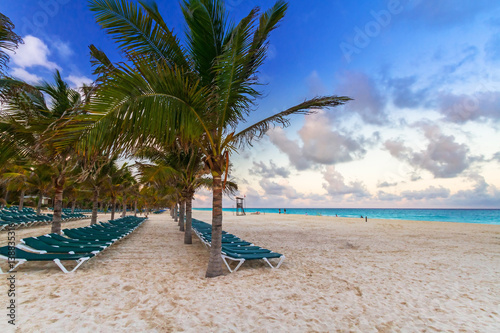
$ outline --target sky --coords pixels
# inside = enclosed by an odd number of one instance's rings
[[[291,116],[291,127],[271,129],[261,140],[231,156],[233,166],[232,177],[239,185],[239,195],[245,197],[247,207],[278,208],[288,207],[361,208],[500,208],[500,3],[496,0],[382,0],[376,1],[348,0],[297,0],[289,2],[289,9],[280,27],[271,34],[268,57],[259,74],[263,96],[242,128],[305,100],[320,95],[348,96],[354,99],[344,106],[305,116]],[[122,59],[114,43],[99,27],[84,1],[56,0],[0,0],[0,12],[10,17],[25,42],[11,57],[9,74],[32,83],[49,80],[57,68],[72,87],[93,82],[88,46],[93,44],[105,51],[114,62]],[[178,1],[157,1],[165,21],[182,39],[184,27]],[[226,5],[237,22],[256,6],[265,11],[274,1],[227,0]],[[211,194],[203,189],[195,195],[194,207],[211,207]],[[223,207],[235,207],[234,198],[225,197]]]

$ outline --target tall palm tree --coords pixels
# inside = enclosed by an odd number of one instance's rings
[[[183,145],[176,141],[173,145],[167,146],[153,146],[140,149],[134,155],[142,159],[147,159],[154,164],[148,164],[138,163],[139,167],[139,171],[143,179],[154,180],[169,185],[177,190],[179,204],[180,208],[179,213],[179,222],[180,230],[185,232],[184,244],[192,244],[191,228],[192,220],[192,202],[196,191],[202,187],[212,189],[213,180],[205,177],[208,172],[202,160],[203,156],[201,151],[198,147],[185,144]],[[224,190],[226,193],[231,194],[237,190],[237,186],[233,181],[228,181]],[[186,217],[184,225],[184,212]]]
[[[30,176],[27,178],[26,182],[30,188],[34,189],[37,193],[38,197],[37,210],[37,215],[41,214],[41,208],[44,196],[47,196],[52,187],[52,171],[51,167],[47,165],[41,164],[42,165],[37,165],[32,168]]]
[[[83,103],[79,92],[70,88],[60,75],[59,71],[55,72],[53,84],[45,82],[38,86],[32,86],[22,81],[6,78],[0,81],[0,100],[4,106],[3,112],[0,117],[0,151],[11,151],[15,155],[29,158],[33,163],[50,165],[52,169],[52,177],[55,194],[54,209],[52,228],[52,232],[61,233],[62,196],[68,174],[77,165],[75,157],[75,148],[79,138],[61,143],[56,134],[59,127],[66,122],[66,117],[81,114]]]
[[[4,50],[14,51],[18,46],[19,44],[23,43],[22,38],[13,31],[15,27],[11,20],[6,16],[0,12],[0,75],[7,64],[9,60],[9,56]]]
[[[95,14],[97,21],[112,37],[130,62],[126,64],[117,64],[103,76],[98,95],[92,97],[90,118],[98,119],[91,132],[96,135],[106,128],[110,143],[128,149],[147,143],[171,143],[179,137],[198,146],[204,155],[204,162],[210,171],[213,181],[212,245],[206,277],[214,277],[222,274],[221,244],[222,232],[222,194],[223,184],[226,180],[231,153],[263,136],[270,127],[276,125],[289,126],[288,116],[294,114],[308,114],[316,110],[338,106],[348,101],[348,97],[329,96],[312,98],[271,116],[266,116],[260,121],[240,131],[239,126],[254,109],[256,100],[262,95],[258,90],[258,70],[266,56],[269,36],[284,16],[287,8],[286,2],[279,0],[266,12],[260,13],[256,7],[237,24],[231,24],[222,0],[184,0],[181,5],[187,26],[185,46],[170,30],[160,14],[155,3],[150,4],[139,0],[140,6],[131,1],[121,0],[90,0],[90,7]]]
[[[122,183],[127,180],[126,174],[128,173],[128,165],[124,164],[119,168],[115,163],[111,167],[109,174],[109,181],[105,185],[105,192],[107,197],[109,197],[111,205],[111,220],[114,220],[117,202],[117,199],[122,188]]]

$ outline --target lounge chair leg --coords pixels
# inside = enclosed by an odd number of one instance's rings
[[[17,264],[12,268],[6,272],[4,273],[2,269],[0,267],[0,274],[7,274],[15,270],[17,267],[26,262],[26,260],[18,260]]]
[[[274,269],[278,269],[280,267],[283,262],[285,258],[285,256],[281,256],[280,259],[280,260],[276,266],[273,266],[269,261],[267,258],[262,258],[270,267]]]
[[[65,267],[60,261],[59,259],[54,259],[54,261],[59,268],[65,273],[70,273],[75,271],[85,262],[91,258],[85,257],[77,260],[76,259],[77,265],[70,271],[68,271]]]
[[[238,261],[240,261],[239,263],[232,272],[236,272],[241,266],[245,261],[245,259],[241,259]]]
[[[284,254],[283,256],[280,257],[280,261],[279,261],[277,266],[275,267],[278,268],[279,268],[283,262],[285,258]]]
[[[244,263],[245,259],[237,259],[228,257],[224,255],[221,255],[222,258],[229,271],[232,273],[237,271],[241,266]],[[238,265],[233,269],[230,268],[230,266],[227,261],[227,258],[234,261],[239,261]]]
[[[228,263],[225,256],[221,255],[223,256],[221,256],[223,261],[228,269],[231,273],[233,272]]]

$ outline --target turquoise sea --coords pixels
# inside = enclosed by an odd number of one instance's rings
[[[333,208],[286,208],[286,213],[291,214],[317,216],[333,216],[359,218],[363,217],[383,219],[409,220],[418,221],[452,222],[467,223],[492,224],[500,225],[500,209],[361,209]],[[265,213],[278,213],[278,208],[245,208],[246,213],[258,212]],[[194,210],[201,210],[210,211],[212,208],[194,208]],[[223,210],[229,212],[234,212],[235,208],[224,208]],[[283,214],[283,207],[281,210]]]

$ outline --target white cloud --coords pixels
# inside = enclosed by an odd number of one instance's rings
[[[448,198],[450,195],[450,190],[441,186],[437,187],[431,186],[424,190],[403,191],[400,196],[409,200],[431,200],[441,198]]]
[[[354,99],[345,104],[346,115],[350,112],[358,113],[361,118],[367,123],[372,124],[381,125],[387,123],[386,104],[386,97],[380,90],[379,86],[374,79],[362,72],[358,72],[346,71],[340,75],[340,83],[336,89],[339,95],[345,95]]]
[[[53,46],[61,56],[66,58],[69,57],[74,54],[74,53],[69,44],[61,41],[59,40],[52,43]]]
[[[260,175],[267,178],[273,178],[278,176],[286,178],[290,175],[290,171],[284,167],[278,167],[271,159],[268,167],[263,161],[257,162],[253,161],[253,167],[249,169],[249,174],[254,175]]]
[[[92,84],[93,80],[87,77],[83,76],[68,75],[70,76],[64,78],[72,84],[70,86],[73,88],[79,88],[83,86],[83,84],[89,85]]]
[[[440,128],[436,125],[423,121],[416,124],[414,126],[422,129],[426,138],[429,142],[426,149],[420,151],[416,151],[411,148],[406,146],[401,140],[387,140],[384,145],[392,156],[411,165],[416,168],[427,170],[433,174],[435,178],[451,178],[458,175],[468,168],[472,162],[482,157],[470,157],[470,150],[468,146],[464,144],[457,143],[453,135],[449,136],[443,134]]]
[[[323,110],[317,113],[306,117],[304,125],[298,133],[302,142],[302,145],[297,141],[289,139],[281,128],[276,128],[267,132],[271,142],[281,151],[287,155],[292,165],[298,170],[304,170],[312,167],[317,164],[329,165],[346,162],[362,158],[366,153],[364,146],[369,145],[371,142],[363,137],[357,137],[352,133],[344,131],[333,130],[336,126]]]
[[[12,76],[16,78],[24,81],[28,83],[33,84],[39,83],[42,79],[42,78],[34,74],[28,73],[25,69],[21,68],[13,68],[10,72]]]
[[[36,66],[40,66],[46,68],[50,70],[61,69],[57,64],[48,60],[48,57],[51,53],[47,45],[43,41],[36,37],[29,35],[23,38],[24,44],[20,44],[16,52],[11,54],[11,59],[13,63],[23,69],[32,67]]]
[[[365,185],[360,181],[352,181],[348,183],[345,182],[343,175],[336,171],[335,166],[328,166],[324,172],[323,171],[323,176],[326,183],[323,183],[323,188],[327,191],[329,195],[334,196],[340,196],[351,195],[355,197],[365,197],[370,196],[368,192]]]

